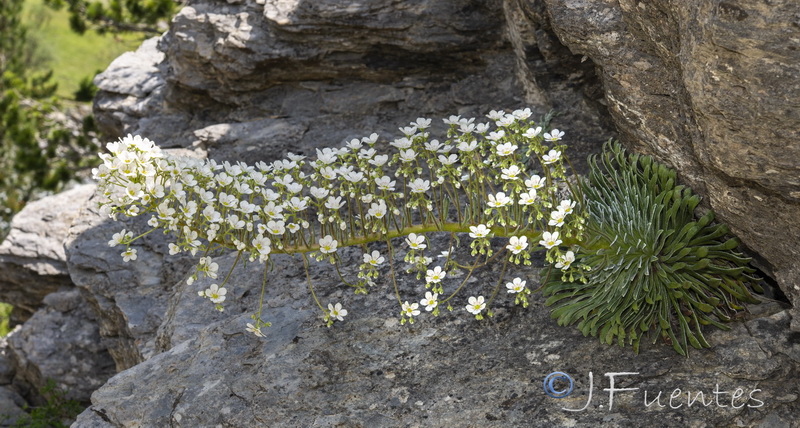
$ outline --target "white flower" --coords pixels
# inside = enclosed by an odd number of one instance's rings
[[[435,139],[433,140],[424,144],[425,149],[431,152],[435,152],[439,151],[442,147],[442,144],[437,140]]]
[[[405,150],[401,150],[399,156],[400,160],[403,162],[410,162],[416,159],[417,155],[415,151],[412,149],[409,149]]]
[[[411,125],[415,126],[421,130],[429,128],[431,124],[432,120],[427,118],[417,118],[417,120],[416,121],[411,123]]]
[[[551,164],[558,161],[560,159],[561,153],[560,151],[552,150],[550,150],[548,154],[542,156],[543,160],[544,160],[544,164]]]
[[[464,122],[463,119],[459,123],[459,130],[460,132],[465,134],[470,133],[475,129],[475,124],[474,124],[470,122]],[[474,120],[474,117],[473,119],[470,120]]]
[[[267,202],[272,202],[276,201],[280,198],[280,194],[279,194],[271,189],[267,189],[261,192],[264,198]]]
[[[338,156],[338,152],[330,148],[325,148],[320,151],[320,149],[316,149],[317,157],[317,161],[318,161],[326,165],[332,164],[336,161]]]
[[[381,264],[385,261],[385,258],[381,256],[378,251],[374,251],[370,254],[364,254],[363,259],[365,264],[369,264],[373,266],[377,266]]]
[[[551,226],[561,227],[564,223],[566,215],[566,213],[560,210],[556,210],[556,211],[551,212],[551,217],[548,223]]]
[[[443,121],[445,124],[452,125],[456,125],[459,123],[460,117],[461,116],[456,116],[452,115],[447,119],[443,119]]]
[[[169,254],[172,255],[178,254],[181,253],[181,248],[177,245],[174,243],[170,243],[168,244],[169,250]]]
[[[128,197],[133,200],[137,200],[141,198],[144,194],[142,190],[142,185],[133,183],[127,186],[125,192]]]
[[[209,288],[205,290],[204,294],[214,303],[222,303],[226,298],[227,289],[223,287],[221,288],[216,284],[212,284]]]
[[[252,324],[247,322],[246,327],[246,331],[252,333],[258,337],[262,337],[261,338],[265,337],[260,328],[261,327],[256,327]]]
[[[418,235],[414,233],[410,233],[405,240],[412,249],[424,249],[427,247],[424,243],[425,239],[424,235]]]
[[[504,118],[498,119],[495,124],[499,127],[509,126],[513,124],[516,120],[516,119],[513,115],[509,114],[502,117]]]
[[[389,144],[393,146],[396,148],[401,151],[410,148],[412,144],[411,140],[407,138],[403,137],[404,138],[397,139],[393,141],[393,142]]]
[[[519,109],[512,112],[512,115],[519,120],[522,120],[526,119],[532,115],[530,108],[526,108],[524,109]]]
[[[413,136],[417,131],[417,127],[416,125],[412,123],[412,126],[399,128],[400,131],[407,137]]]
[[[503,143],[505,144],[501,144],[497,145],[496,149],[497,155],[502,157],[511,155],[517,150],[518,146],[513,144],[514,143]]]
[[[108,247],[114,247],[123,244],[127,240],[132,239],[132,232],[128,232],[124,229],[119,232],[112,235],[112,239],[108,243]]]
[[[411,189],[411,193],[423,193],[430,189],[430,183],[428,180],[424,180],[420,178],[417,178],[409,184],[409,188]]]
[[[244,228],[246,224],[244,220],[240,220],[238,216],[234,214],[235,215],[229,215],[226,219],[226,220],[231,227],[235,229],[240,229]]]
[[[219,201],[221,205],[227,208],[235,208],[238,204],[238,198],[234,195],[230,195],[223,192],[219,194]]]
[[[342,176],[347,180],[353,183],[357,183],[363,180],[364,176],[363,172],[350,171]]]
[[[358,157],[362,159],[370,159],[376,154],[376,150],[372,148],[363,148],[358,152]]]
[[[320,188],[312,186],[310,190],[311,195],[318,199],[322,199],[326,197],[328,195],[329,191],[328,189],[324,188]]]
[[[433,293],[429,291],[425,294],[425,298],[420,301],[421,305],[425,306],[425,310],[430,312],[438,306],[438,293]]]
[[[477,148],[478,142],[474,140],[468,143],[463,141],[458,144],[458,150],[466,153],[471,152]]]
[[[319,172],[322,177],[328,180],[332,180],[336,178],[337,173],[336,170],[330,167],[323,167],[325,168],[321,168]]]
[[[453,164],[458,160],[458,156],[455,154],[451,154],[447,157],[443,156],[445,155],[440,155],[439,154],[438,159],[443,165],[448,166]]]
[[[377,184],[378,189],[386,191],[394,191],[395,189],[396,181],[392,181],[389,176],[383,176],[375,179],[376,186]]]
[[[426,257],[418,256],[416,257],[415,257],[413,262],[417,264],[422,264],[426,266],[430,265],[433,261],[434,260],[430,257],[424,256]]]
[[[251,214],[257,210],[258,206],[255,204],[250,203],[246,201],[241,201],[239,207],[238,211],[244,214]],[[192,218],[194,210],[189,209],[188,211],[192,212],[192,216],[186,213],[186,218]],[[195,202],[193,200],[190,204]],[[196,203],[195,206],[196,208]]]
[[[271,218],[276,219],[282,219],[283,217],[282,212],[284,207],[277,205],[273,202],[269,202],[264,206],[263,210],[265,214]]]
[[[537,193],[535,189],[530,189],[529,192],[520,194],[520,198],[518,202],[521,205],[530,205],[534,204],[536,199]]]
[[[511,199],[507,196],[506,196],[504,192],[499,192],[495,195],[488,194],[488,205],[491,207],[498,208],[503,207],[511,203]]]
[[[271,251],[271,243],[270,239],[259,235],[252,240],[252,245],[260,255],[264,256],[268,255]]]
[[[401,311],[405,316],[412,317],[420,314],[419,308],[419,304],[417,303],[410,304],[407,300],[402,306]]]
[[[274,179],[274,183],[278,185],[284,186],[288,186],[290,184],[294,182],[294,178],[289,174],[285,174],[284,176],[276,176]]]
[[[359,139],[353,139],[345,145],[345,146],[354,151],[356,151],[362,148],[363,144],[362,143]]]
[[[342,197],[337,197],[331,196],[326,200],[325,207],[327,208],[335,211],[339,209],[344,206],[347,202],[342,201]]]
[[[122,258],[123,256],[123,261],[126,262],[137,259],[137,251],[136,249],[128,248],[127,250],[121,253]]]
[[[573,251],[569,251],[563,256],[559,257],[558,261],[555,266],[557,269],[567,270],[575,260],[575,255]]]
[[[524,136],[531,139],[537,136],[541,133],[542,129],[542,127],[538,127],[534,128],[531,128],[527,129],[523,135]]]
[[[368,211],[368,215],[380,219],[384,217],[387,211],[387,207],[382,199],[377,202],[379,203],[372,203],[370,208]]]
[[[444,272],[440,266],[436,266],[433,270],[427,270],[426,279],[426,283],[439,283],[446,276],[446,272]]]
[[[527,238],[526,236],[517,237],[513,236],[509,239],[509,243],[506,248],[510,250],[514,254],[518,254],[523,251],[528,247]]]
[[[331,235],[327,235],[319,240],[320,250],[321,252],[326,254],[335,253],[337,250],[338,243]]]
[[[480,224],[476,226],[470,226],[470,231],[469,236],[474,239],[478,238],[482,238],[487,237],[490,232],[490,228],[489,230],[485,224]]]
[[[374,145],[379,137],[380,136],[376,133],[372,133],[369,137],[362,137],[361,141],[364,143],[371,145]]]
[[[290,231],[292,233],[296,233],[300,228],[300,226],[295,223],[290,223],[286,226]]]
[[[486,138],[493,141],[496,141],[503,138],[505,135],[505,131],[503,130],[498,130],[494,132],[490,132],[488,136]]]
[[[467,311],[477,316],[485,307],[484,298],[483,296],[474,297],[476,296],[471,296],[468,300],[468,304],[466,307]]]
[[[543,232],[542,236],[542,240],[539,241],[539,243],[546,248],[549,249],[562,243],[562,240],[558,239],[559,237],[559,232],[553,232],[552,234],[548,232]]]
[[[287,202],[287,208],[293,211],[304,211],[307,207],[307,202],[306,198],[292,197],[290,201]]]
[[[345,309],[343,309],[341,303],[336,303],[335,306],[332,304],[328,304],[329,314],[330,317],[339,321],[343,321],[343,317],[347,315],[348,311]]]
[[[267,230],[270,234],[277,235],[283,235],[285,232],[285,225],[284,221],[278,220],[279,221],[271,220],[266,224]]]
[[[388,160],[388,155],[377,155],[368,161],[368,162],[373,165],[377,167],[379,167],[385,164]]]
[[[534,175],[527,180],[523,183],[530,189],[537,190],[543,188],[546,183],[546,178],[538,176],[539,175]]]
[[[514,180],[518,179],[522,171],[517,165],[512,165],[507,168],[502,169],[501,172],[502,172],[501,177],[503,179],[510,180]]]
[[[303,189],[303,185],[299,183],[294,182],[289,184],[286,187],[289,192],[293,194],[299,193]]]
[[[518,277],[517,277],[512,280],[512,282],[507,282],[506,287],[508,288],[507,293],[520,293],[525,289],[526,281],[525,281]]]
[[[501,110],[500,111],[492,110],[485,116],[491,120],[496,121],[504,117],[505,117],[505,112]]]
[[[550,133],[545,133],[544,136],[545,140],[552,142],[560,141],[564,134],[564,132],[557,129],[553,129]]]
[[[567,200],[563,200],[559,203],[558,210],[562,211],[566,214],[564,215],[570,214],[573,212],[574,208],[576,205],[576,201],[572,201],[568,199]]]

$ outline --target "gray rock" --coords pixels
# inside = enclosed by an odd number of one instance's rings
[[[797,344],[785,338],[790,316],[784,311],[733,326],[732,331],[712,331],[708,336],[714,348],[692,352],[689,358],[676,357],[672,348],[662,343],[645,347],[636,358],[628,348],[609,347],[583,337],[577,330],[557,327],[538,295],[526,311],[499,298],[493,318],[480,323],[464,312],[462,295],[454,311],[434,318],[429,314],[420,315],[413,325],[400,326],[396,318],[398,307],[387,278],[366,297],[353,297],[346,286],[337,285],[335,272],[323,264],[313,264],[311,274],[322,303],[342,301],[349,311],[345,321],[325,329],[320,313],[309,300],[301,264],[281,256],[275,258],[276,271],[268,275],[266,320],[273,322],[264,340],[242,331],[257,303],[262,274],[258,264],[234,270],[236,300],[221,314],[195,293],[209,284],[187,286],[173,298],[160,338],[170,349],[114,377],[92,396],[92,406],[79,417],[75,426],[135,426],[140,423],[159,426],[262,426],[276,423],[287,426],[471,426],[478,422],[483,426],[567,425],[572,426],[639,426],[641,420],[658,415],[660,427],[754,425],[761,423],[791,424],[800,408],[800,391],[793,380],[800,369]],[[575,393],[561,400],[548,397],[541,388],[545,376],[556,371],[567,372],[575,381]],[[609,408],[607,372],[638,372],[634,375],[618,376],[618,387],[641,388],[632,392],[616,392],[613,410]],[[424,290],[413,278],[402,276],[399,289],[403,299],[416,300]],[[484,270],[471,285],[468,294],[489,293],[496,274]],[[680,389],[672,403],[680,409],[644,405],[644,390],[650,403],[661,390],[661,406],[669,406],[669,396]],[[593,373],[593,400],[585,412],[571,413],[561,408],[579,409],[588,401],[589,372]],[[703,392],[708,406],[687,406],[687,393]],[[738,387],[743,393],[733,404],[759,406],[757,410],[732,410],[729,406]],[[358,251],[343,251],[345,267],[357,262]],[[221,271],[233,263],[233,255],[219,259]],[[537,280],[521,269],[508,275],[522,275],[533,285]]]
[[[0,244],[0,301],[13,304],[23,320],[31,316],[41,305],[43,297],[63,286],[72,286],[68,274],[63,242],[66,237],[70,224],[77,215],[80,204],[89,198],[94,191],[94,185],[82,185],[70,190],[32,202],[16,215],[12,221],[11,230],[5,241]]]
[[[19,417],[25,414],[24,408],[27,403],[25,401],[16,391],[6,386],[0,386],[0,427],[9,427],[14,425]]]
[[[560,67],[559,62],[581,63],[562,46],[553,45],[546,60],[527,58],[522,62],[537,64],[536,73],[547,88],[541,89],[529,74],[512,72],[521,63],[514,49],[534,54],[528,45],[510,46],[503,35],[504,5],[500,0],[482,3],[465,0],[425,1],[410,5],[385,0],[360,4],[330,0],[322,2],[256,2],[251,0],[224,4],[208,1],[195,1],[177,14],[170,30],[158,40],[158,53],[151,40],[126,61],[115,62],[97,81],[103,80],[94,106],[98,122],[112,124],[103,129],[108,135],[120,136],[128,132],[142,133],[165,147],[187,147],[192,144],[209,144],[209,155],[215,158],[270,160],[290,151],[310,150],[373,132],[396,137],[399,120],[412,120],[418,116],[441,117],[453,114],[482,115],[492,109],[530,105],[540,116],[553,107],[568,113],[565,122],[574,123],[571,130],[575,143],[595,147],[613,133],[597,99],[602,94],[589,63],[580,72],[545,78],[546,70]],[[282,139],[264,138],[255,146],[254,125],[263,126],[268,138],[274,129]],[[229,141],[236,137],[237,144],[215,143],[214,134],[224,128]],[[159,74],[160,89],[144,94],[154,80],[152,73]],[[129,105],[149,106],[131,113]],[[111,77],[127,76],[118,86]],[[289,135],[274,126],[288,127]]]
[[[76,286],[83,290],[87,301],[96,315],[103,342],[116,363],[117,371],[124,370],[150,357],[155,351],[155,333],[162,321],[173,285],[186,274],[190,265],[185,257],[169,257],[165,237],[160,234],[152,234],[139,242],[137,263],[125,264],[119,254],[123,251],[118,247],[112,248],[107,245],[110,236],[122,229],[144,231],[148,229],[145,218],[136,218],[120,222],[112,221],[98,212],[97,199],[93,198],[84,205],[69,231],[69,236],[65,244],[70,275]]]
[[[800,271],[796,266],[800,228],[797,213],[800,206],[800,148],[798,137],[800,114],[796,101],[800,96],[800,52],[796,36],[800,5],[792,1],[757,3],[740,0],[723,1],[693,0],[688,2],[586,1],[545,0],[552,27],[562,42],[574,52],[593,60],[601,77],[609,109],[623,142],[636,151],[649,154],[679,170],[681,178],[694,188],[747,246],[763,258],[761,266],[776,279],[796,308],[800,298]],[[793,309],[794,319],[800,318],[800,311]],[[540,1],[527,0],[535,9]],[[794,330],[800,329],[800,324],[793,322]]]
[[[65,291],[49,294],[45,300],[45,307],[39,310],[24,324],[8,336],[8,351],[15,368],[14,384],[20,389],[29,391],[32,397],[36,398],[37,392],[46,385],[48,379],[52,379],[60,389],[66,391],[66,398],[87,402],[92,392],[105,383],[107,379],[116,373],[114,362],[101,341],[94,313],[81,295],[80,290],[73,287]]]
[[[397,127],[419,116],[480,115],[497,108],[532,107],[539,116],[554,108],[563,113],[554,123],[567,131],[579,172],[586,168],[582,159],[614,134],[614,124],[627,145],[673,165],[750,247],[764,256],[784,289],[798,281],[798,271],[786,262],[799,254],[785,243],[798,241],[795,199],[796,156],[783,156],[770,141],[790,146],[797,113],[787,107],[797,89],[775,90],[776,76],[796,77],[790,37],[775,40],[775,34],[790,30],[793,4],[743,6],[737,1],[654,2],[534,0],[374,2],[247,0],[221,2],[198,0],[177,14],[169,31],[105,73],[94,111],[108,134],[141,133],[165,147],[199,147],[218,160],[271,161],[290,152],[312,155],[315,148],[376,132],[384,138],[397,137]],[[494,319],[479,324],[460,312],[401,326],[392,318],[398,309],[389,289],[375,289],[367,298],[352,298],[327,266],[314,265],[312,272],[322,302],[344,301],[350,313],[346,321],[326,330],[307,293],[299,260],[280,256],[267,284],[266,319],[274,323],[262,341],[242,331],[256,305],[262,277],[257,265],[237,268],[225,312],[220,313],[196,294],[210,283],[185,284],[186,261],[167,258],[163,238],[151,235],[140,247],[137,264],[123,264],[106,242],[119,228],[144,229],[140,219],[112,224],[89,207],[73,227],[68,248],[70,273],[99,315],[100,330],[121,372],[96,392],[75,426],[475,426],[637,426],[656,417],[658,426],[791,426],[799,410],[797,338],[786,329],[799,318],[768,304],[756,318],[707,335],[714,347],[681,359],[660,341],[635,357],[628,350],[603,346],[551,321],[538,296],[527,312],[499,302]],[[544,376],[559,369],[575,377],[577,391],[562,401],[546,396],[541,388]],[[618,393],[610,411],[605,372],[639,372],[620,379],[622,385],[640,390]],[[587,403],[589,371],[594,374],[593,402],[581,413],[563,411]],[[421,291],[413,282],[401,280],[401,295],[416,299]],[[703,392],[707,405],[686,403],[688,393]],[[672,410],[668,399],[678,387],[683,406]],[[358,253],[344,248],[345,265],[357,264]],[[493,273],[482,273],[471,286],[493,282]],[[729,403],[738,387],[744,395],[732,404],[746,406],[733,410]],[[233,264],[233,255],[218,257],[222,269]],[[660,404],[645,405],[644,390],[650,402],[662,391]],[[537,283],[533,271],[520,271],[531,284]],[[119,85],[112,76],[128,76]]]

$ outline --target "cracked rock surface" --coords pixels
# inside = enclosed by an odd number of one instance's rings
[[[339,0],[194,0],[175,17],[168,32],[114,62],[98,79],[95,115],[108,136],[141,133],[167,148],[192,148],[217,160],[272,161],[290,152],[313,156],[314,150],[377,131],[384,140],[400,136],[397,128],[418,117],[481,116],[492,109],[531,106],[536,117],[556,108],[555,126],[566,130],[578,171],[605,140],[618,135],[627,146],[652,155],[673,167],[761,258],[761,267],[773,276],[791,301],[797,302],[797,194],[798,65],[796,2],[775,0],[770,6],[737,0],[684,2],[613,0],[443,0],[346,2]],[[800,337],[789,329],[800,319],[796,308],[766,302],[748,318],[707,335],[713,347],[682,358],[660,341],[635,356],[630,350],[604,346],[552,321],[538,296],[525,311],[500,298],[494,318],[480,324],[466,316],[460,301],[455,312],[401,327],[395,320],[399,309],[387,282],[364,298],[339,285],[331,268],[315,264],[312,273],[323,302],[342,301],[350,312],[345,321],[327,329],[306,290],[300,259],[276,256],[276,271],[269,275],[266,340],[243,333],[257,304],[261,278],[257,265],[238,267],[225,312],[219,314],[196,294],[209,282],[183,282],[190,259],[169,256],[163,235],[149,235],[139,247],[138,262],[125,264],[106,241],[119,229],[144,230],[142,218],[113,224],[88,205],[71,227],[66,250],[70,275],[98,315],[99,331],[120,372],[92,395],[92,406],[80,416],[75,427],[222,426],[641,426],[644,420],[660,426],[793,426],[800,411],[798,384]],[[549,398],[542,389],[543,378],[558,370],[572,375],[575,389],[566,399]],[[483,271],[469,285],[488,295],[497,274]],[[617,392],[611,408],[607,372],[636,372],[618,377],[617,387],[639,389]],[[405,279],[399,283],[402,297],[419,300],[421,288]],[[359,254],[343,248],[346,265],[357,265]],[[535,270],[514,272],[536,286]],[[233,263],[233,255],[217,258],[222,270]]]
[[[794,380],[800,373],[800,339],[786,333],[791,317],[776,304],[765,304],[759,317],[707,335],[713,349],[700,351],[692,349],[689,358],[680,357],[666,344],[646,345],[638,356],[628,348],[610,347],[583,337],[577,329],[556,326],[538,295],[527,310],[513,306],[513,300],[500,295],[493,318],[478,323],[463,310],[465,296],[437,318],[423,312],[413,325],[400,326],[396,319],[399,308],[389,285],[373,289],[367,297],[354,297],[346,286],[338,284],[329,266],[313,263],[311,274],[322,302],[344,302],[349,312],[345,320],[325,329],[320,312],[309,305],[302,265],[286,256],[277,256],[276,271],[268,274],[266,320],[272,322],[263,340],[242,331],[258,301],[257,291],[263,272],[256,264],[234,270],[236,299],[220,314],[196,294],[211,283],[206,279],[181,288],[170,301],[169,316],[160,330],[160,342],[170,349],[114,377],[92,396],[93,405],[80,416],[75,426],[130,427],[143,422],[153,426],[264,426],[279,420],[283,426],[597,426],[603,424],[634,427],[647,418],[659,418],[658,426],[792,426],[800,409],[800,388]],[[573,394],[561,400],[546,396],[542,380],[555,370],[570,374],[576,382]],[[470,292],[489,294],[497,275],[488,269],[475,276]],[[634,372],[639,374],[617,377],[617,388],[639,388],[635,391],[617,392],[610,410],[606,372]],[[404,299],[416,299],[425,289],[411,277],[403,275],[399,289]],[[360,252],[343,250],[344,266],[356,266]],[[590,371],[593,375],[593,398],[584,412],[566,412],[562,408],[581,409],[588,401]],[[533,285],[538,279],[522,268],[508,273],[521,276]],[[688,394],[696,398],[702,391],[706,405],[687,406]],[[221,272],[229,269],[236,255],[218,258]],[[356,273],[351,267],[344,275]]]

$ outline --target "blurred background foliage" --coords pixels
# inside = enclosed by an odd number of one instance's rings
[[[171,0],[112,0],[94,1],[72,0],[0,0],[0,243],[8,233],[11,219],[31,200],[60,191],[74,183],[87,180],[104,136],[97,134],[90,104],[97,90],[92,82],[95,76],[123,52],[135,50],[143,40],[166,30],[168,20],[181,4]],[[0,336],[7,334],[9,305],[0,303]]]

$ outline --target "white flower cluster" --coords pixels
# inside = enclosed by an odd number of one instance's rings
[[[488,263],[493,253],[490,237],[508,237],[507,249],[511,262],[530,264],[531,240],[548,250],[548,260],[558,261],[557,268],[567,271],[576,257],[572,251],[563,254],[559,246],[575,244],[581,235],[583,216],[575,213],[576,201],[556,199],[559,184],[566,178],[561,130],[542,133],[542,127],[529,120],[530,108],[509,113],[493,110],[484,124],[454,115],[444,121],[449,127],[445,142],[429,138],[430,119],[420,118],[399,130],[402,136],[382,145],[377,134],[347,142],[344,147],[317,149],[315,159],[289,153],[286,159],[252,165],[168,156],[149,139],[130,135],[107,145],[108,152],[100,155],[104,163],[92,171],[107,199],[102,208],[110,217],[147,215],[150,229],[138,235],[124,229],[113,235],[108,245],[126,247],[121,254],[125,262],[138,259],[131,242],[157,229],[169,231],[175,239],[169,245],[170,254],[185,252],[203,254],[189,283],[201,276],[216,279],[218,267],[210,258],[219,249],[234,250],[251,261],[268,262],[272,253],[309,253],[336,265],[340,278],[338,248],[360,244],[366,249],[356,283],[350,284],[360,293],[375,284],[387,257],[366,248],[370,242],[386,242],[390,264],[393,259],[392,239],[403,237],[408,250],[405,258],[430,290],[417,304],[399,300],[403,322],[420,314],[420,305],[437,315],[439,305],[454,296],[442,299],[447,272],[459,266],[474,269]],[[452,255],[452,249],[444,253],[445,265],[429,268],[433,258],[424,255],[429,242],[425,233],[470,234],[472,255],[478,257],[473,265],[459,265]],[[226,297],[226,280],[199,293],[221,309]],[[342,320],[347,313],[338,302],[325,307],[317,300],[329,323]],[[486,306],[483,296],[471,297],[466,309],[478,318]],[[265,324],[258,314],[246,329],[259,336]],[[524,295],[518,281],[508,292]]]

